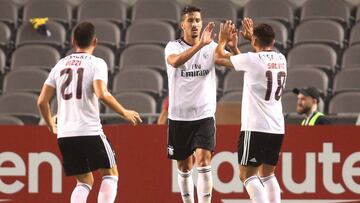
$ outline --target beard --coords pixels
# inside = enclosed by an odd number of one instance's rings
[[[309,112],[310,110],[311,112],[311,107],[307,106],[300,106],[302,107],[297,107],[296,109],[297,113],[301,115],[301,114],[305,114]]]

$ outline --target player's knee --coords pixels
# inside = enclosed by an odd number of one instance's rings
[[[89,173],[87,174],[77,175],[76,178],[78,183],[84,183],[92,187],[94,182],[94,179],[91,173]]]
[[[211,165],[211,159],[207,157],[198,157],[200,158],[196,158],[196,166],[201,167],[203,167]]]

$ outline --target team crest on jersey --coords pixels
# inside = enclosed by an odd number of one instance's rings
[[[172,146],[168,146],[168,153],[170,156],[174,155],[174,150]]]
[[[203,58],[207,59],[209,56],[209,54],[207,53],[203,53]]]

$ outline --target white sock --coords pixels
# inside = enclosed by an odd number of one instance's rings
[[[197,187],[198,203],[209,203],[211,202],[213,183],[211,170],[211,166],[207,166],[203,167],[197,167],[198,176]]]
[[[192,175],[192,170],[191,170],[187,172],[183,172],[179,170],[178,171],[178,184],[180,189],[183,202],[184,203],[194,203],[194,185]]]
[[[250,177],[244,181],[244,185],[253,203],[269,203],[269,201],[267,197],[266,191],[260,180],[257,176],[252,176]]]
[[[280,187],[276,178],[275,175],[269,175],[271,176],[263,177],[261,178],[262,184],[263,182],[264,187],[267,192],[268,198],[270,202],[271,203],[280,203],[281,201]]]
[[[82,183],[78,182],[71,195],[71,203],[86,203],[88,195],[92,188],[91,186],[85,183]]]
[[[117,193],[118,176],[112,176],[108,175],[110,176],[103,176],[103,179],[100,188],[98,196],[98,203],[113,203],[115,200]]]

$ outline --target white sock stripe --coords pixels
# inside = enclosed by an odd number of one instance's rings
[[[110,176],[103,176],[102,179],[105,180],[105,179],[112,180],[118,182],[118,177],[116,176],[112,176],[108,175]]]
[[[77,183],[76,187],[81,187],[85,188],[90,192],[92,188],[91,186],[85,183]]]
[[[103,142],[105,149],[108,155],[110,166],[111,167],[115,165],[115,160],[113,152],[110,145],[107,140],[105,136],[101,136],[101,138]]]
[[[247,136],[247,131],[245,131],[244,134],[243,151],[243,155],[242,156],[241,163],[239,164],[244,165],[244,162],[246,154],[246,146],[247,138],[246,134]]]
[[[244,181],[244,186],[246,187],[248,183],[254,180],[258,179],[258,177],[256,176],[252,176],[248,178]]]
[[[209,168],[197,168],[197,172],[200,173],[204,173],[211,172],[211,167]]]
[[[192,170],[191,170],[187,172],[182,172],[182,171],[178,169],[178,173],[181,177],[186,178],[192,176]]]
[[[269,175],[271,176],[263,177],[260,178],[263,183],[272,179],[275,178],[275,175]]]

